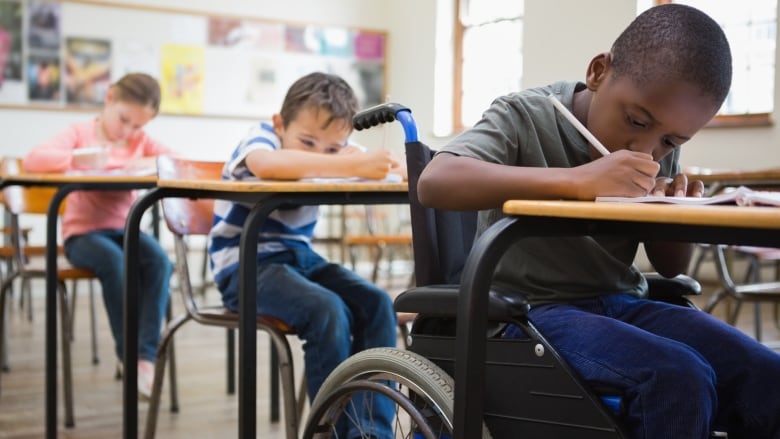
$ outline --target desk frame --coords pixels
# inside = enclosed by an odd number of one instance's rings
[[[46,438],[51,439],[56,438],[58,433],[57,426],[57,250],[59,209],[66,196],[73,191],[84,190],[126,190],[151,188],[155,186],[155,181],[149,178],[130,176],[126,177],[120,176],[107,177],[103,176],[73,176],[53,174],[19,174],[4,177],[0,183],[0,189],[9,186],[35,186],[58,187],[57,191],[51,200],[47,211],[46,226],[46,250],[45,259],[46,263],[45,326],[45,426]],[[65,427],[75,426],[74,415],[71,411],[65,414]],[[73,407],[72,401],[68,406]]]
[[[514,214],[495,223],[481,235],[474,245],[464,267],[457,313],[455,382],[454,421],[454,438],[459,439],[481,437],[486,343],[485,338],[488,294],[494,270],[503,254],[513,243],[528,237],[603,235],[623,236],[643,241],[658,240],[773,246],[780,247],[780,210],[777,210],[777,225],[773,227],[724,226],[701,224],[685,224],[652,221],[652,214],[644,220],[618,220],[587,218],[566,218],[552,214],[537,216]],[[709,207],[715,209],[724,207]]]
[[[137,346],[138,312],[137,294],[138,280],[134,273],[138,273],[138,239],[141,218],[146,210],[157,201],[166,197],[206,198],[255,203],[244,224],[240,240],[239,319],[239,399],[238,438],[256,438],[256,311],[257,307],[256,298],[257,235],[269,213],[284,205],[409,204],[408,191],[356,190],[341,191],[329,189],[318,192],[242,192],[225,189],[191,188],[169,186],[164,188],[160,185],[137,200],[128,216],[125,233],[125,269],[126,275],[125,298],[125,344],[123,388],[123,438],[136,438],[138,426],[137,399],[137,372],[133,366],[137,360],[137,352],[128,350],[128,346]]]

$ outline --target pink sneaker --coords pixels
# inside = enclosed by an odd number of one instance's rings
[[[147,360],[138,360],[138,374],[137,378],[139,401],[147,401],[151,398],[152,388],[154,380],[155,364]]]

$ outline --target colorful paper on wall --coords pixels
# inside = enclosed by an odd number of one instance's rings
[[[66,103],[71,104],[98,106],[102,104],[111,82],[111,43],[107,40],[80,38],[67,38],[65,46],[65,83]]]
[[[385,38],[384,34],[372,32],[361,31],[356,34],[355,39],[355,48],[354,50],[356,58],[360,60],[381,60],[384,58],[385,48]]]
[[[161,111],[170,113],[197,114],[203,113],[204,75],[204,47],[173,45],[164,45],[161,51],[162,64],[161,79],[161,88],[162,92]]]

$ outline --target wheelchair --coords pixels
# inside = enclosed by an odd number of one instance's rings
[[[372,425],[362,425],[355,413],[362,408],[353,406],[352,395],[362,391],[390,400],[395,404],[394,438],[453,438],[454,372],[455,365],[458,286],[463,266],[473,243],[476,229],[476,212],[442,211],[423,207],[417,198],[417,179],[434,152],[417,139],[416,127],[409,108],[388,102],[355,115],[354,126],[359,130],[398,120],[404,128],[413,239],[416,287],[401,293],[394,302],[397,312],[417,313],[407,339],[408,349],[378,348],[360,352],[350,357],[329,375],[312,403],[302,438],[336,438],[336,422],[348,422],[366,437],[371,437]],[[592,389],[583,382],[527,318],[528,304],[518,298],[491,291],[489,295],[481,438],[514,438],[599,439],[628,437],[619,421],[622,410],[620,395],[613,389]],[[699,283],[687,276],[667,279],[655,274],[647,274],[651,297],[685,306],[695,306],[685,297],[702,292]],[[502,338],[501,334],[510,323],[524,331],[524,338]]]

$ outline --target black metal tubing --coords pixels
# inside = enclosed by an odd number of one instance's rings
[[[136,365],[138,357],[137,347],[138,343],[138,271],[140,224],[145,212],[158,201],[166,197],[217,198],[236,199],[241,194],[230,192],[165,188],[156,187],[137,199],[128,214],[125,226],[124,246],[125,258],[125,268],[124,321],[124,334],[125,340],[123,364],[123,438],[138,438],[137,375]],[[241,197],[241,201],[246,201],[246,197]]]
[[[140,189],[153,187],[155,183],[143,182],[109,182],[93,183],[87,182],[71,183],[1,180],[0,189],[8,186],[41,187],[59,187],[57,191],[51,200],[47,210],[46,233],[46,247],[45,258],[46,264],[45,331],[45,435],[47,439],[57,438],[57,286],[57,239],[59,210],[62,202],[69,193],[78,190],[107,190]],[[72,423],[66,421],[66,427],[73,427]]]
[[[158,187],[148,192],[137,200],[131,210],[126,223],[125,236],[125,354],[123,438],[137,438],[138,411],[137,406],[137,372],[129,373],[137,360],[137,353],[127,347],[137,345],[138,309],[137,297],[138,285],[138,241],[140,221],[145,210],[157,201],[166,197],[211,198],[255,203],[244,224],[240,241],[239,259],[240,263],[239,294],[239,401],[238,438],[256,438],[256,266],[257,262],[256,245],[258,232],[268,215],[282,205],[406,204],[409,200],[407,192],[313,192],[299,193],[239,192],[217,190],[164,188]]]
[[[623,236],[644,241],[657,240],[780,247],[780,230],[722,226],[705,226],[655,223],[650,219],[642,222],[523,216],[518,215],[500,220],[484,232],[475,243],[466,262],[460,288],[460,298],[457,311],[457,345],[455,367],[455,380],[456,384],[454,407],[454,439],[480,438],[482,425],[484,376],[486,348],[485,339],[488,293],[494,270],[501,257],[511,244],[527,237],[601,235]]]

